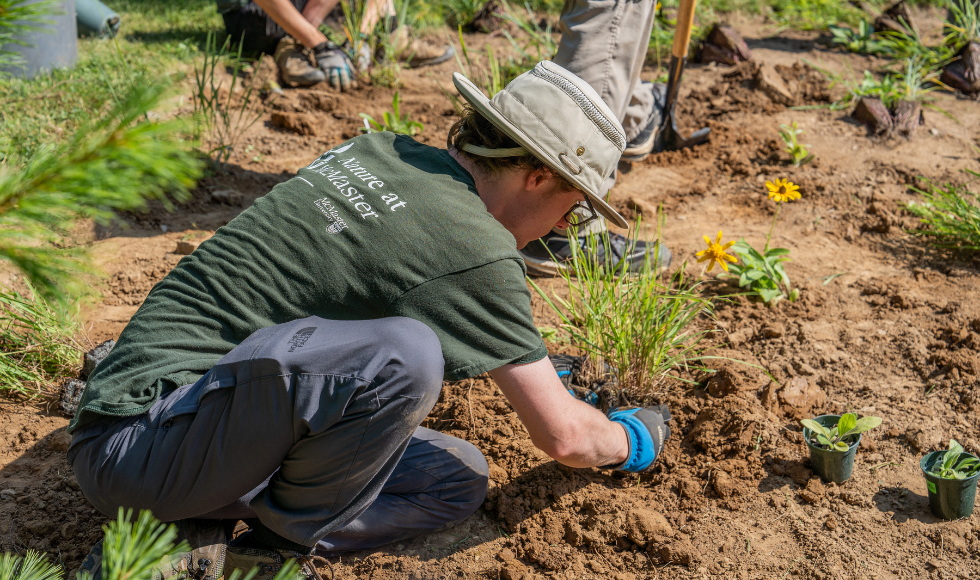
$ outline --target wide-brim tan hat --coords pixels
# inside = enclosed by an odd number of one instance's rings
[[[625,133],[620,123],[592,87],[572,73],[549,61],[542,61],[531,70],[520,75],[490,99],[474,84],[461,74],[453,73],[454,84],[463,97],[483,116],[522,146],[507,150],[476,148],[475,154],[496,157],[532,154],[585,193],[599,214],[621,227],[628,228],[628,222],[603,199],[602,185],[616,168],[626,144]]]

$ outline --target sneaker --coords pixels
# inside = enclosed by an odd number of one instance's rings
[[[225,523],[217,520],[188,520],[179,520],[176,524],[178,534],[174,544],[184,541],[193,547],[192,551],[176,553],[161,560],[153,572],[153,578],[159,580],[174,578],[201,580],[218,580],[223,575],[229,536]],[[83,573],[87,574],[91,580],[101,580],[103,553],[103,542],[101,539],[93,548],[81,565],[75,577],[79,577]]]
[[[311,86],[326,80],[326,75],[314,62],[311,56],[312,52],[287,35],[279,42],[274,55],[274,60],[279,70],[283,83],[290,87],[300,86],[304,87]]]
[[[438,64],[453,58],[455,49],[450,45],[439,46],[426,40],[413,37],[409,26],[399,26],[394,32],[395,37],[394,47],[398,60],[407,63],[410,68],[418,68]]]
[[[597,244],[597,259],[604,267],[617,267],[626,259],[631,267],[641,265],[651,251],[656,248],[657,253],[656,257],[659,274],[669,267],[672,256],[670,251],[661,244],[629,239],[624,236],[606,231],[602,235],[608,238],[608,245],[604,239]],[[532,242],[519,252],[526,265],[528,274],[535,276],[553,276],[569,268],[568,262],[571,258],[571,250],[567,235],[550,233],[546,236]],[[589,241],[585,235],[578,238],[579,248],[587,254],[591,250]]]
[[[666,85],[659,83],[643,83],[649,85],[654,97],[654,111],[648,124],[641,132],[628,143],[621,156],[622,160],[630,162],[638,162],[643,160],[653,151],[656,139],[664,114],[664,109],[666,102]]]
[[[309,580],[322,580],[313,559],[323,559],[315,556],[313,552],[306,554],[289,550],[256,547],[236,544],[240,544],[241,537],[228,546],[224,569],[229,575],[235,570],[241,570],[244,574],[253,568],[257,568],[256,580],[274,577],[288,560],[295,560],[299,566],[299,574]]]

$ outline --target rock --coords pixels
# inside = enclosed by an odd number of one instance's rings
[[[628,207],[641,214],[646,218],[655,218],[658,212],[658,209],[656,204],[635,196],[631,196],[628,200]]]
[[[735,374],[726,369],[722,369],[712,375],[707,382],[707,389],[710,395],[716,397],[722,397],[736,393],[740,390],[738,378]]]
[[[875,19],[874,26],[876,32],[893,32],[907,35],[912,31],[917,30],[910,8],[904,1],[899,1],[886,10],[879,16]]]
[[[53,433],[48,444],[49,448],[53,451],[60,452],[67,452],[68,449],[71,443],[72,436],[67,433],[65,429],[59,429]]]
[[[240,207],[244,200],[244,194],[234,189],[219,189],[211,192],[209,195],[212,202],[227,205]]]
[[[115,341],[110,339],[98,345],[84,355],[82,369],[79,374],[79,378],[86,381],[90,375],[95,369],[98,364],[107,357],[115,345]]]
[[[312,115],[305,113],[272,112],[270,119],[271,125],[285,130],[303,135],[316,136],[318,133],[318,122]]]
[[[656,511],[642,508],[637,508],[628,513],[626,529],[627,536],[633,542],[641,546],[645,546],[652,542],[662,541],[673,536],[672,528],[663,515]]]
[[[819,408],[826,403],[826,393],[814,382],[804,377],[793,377],[778,393],[779,399],[787,408],[791,415],[800,416],[808,414],[815,407]]]
[[[727,473],[723,471],[717,471],[712,476],[712,482],[713,488],[718,495],[723,498],[728,498],[738,494],[740,489],[735,480]]]
[[[702,43],[699,55],[702,63],[715,62],[728,65],[734,65],[740,62],[750,60],[752,56],[751,51],[748,46],[733,27],[716,23],[709,32]]]
[[[910,426],[905,435],[907,442],[920,453],[926,453],[944,447],[942,434],[940,430],[928,427],[914,426]]]
[[[974,40],[964,45],[957,54],[957,58],[945,67],[940,80],[945,84],[959,91],[970,94],[980,92],[980,42]]]
[[[893,123],[891,115],[880,99],[873,97],[862,97],[858,102],[851,116],[868,127],[871,132],[875,135],[887,135],[892,131]]]
[[[68,379],[62,384],[59,405],[59,409],[65,416],[74,417],[86,385],[85,381],[77,379]]]
[[[896,104],[893,116],[893,129],[897,131],[904,136],[910,137],[917,127],[924,124],[920,103],[916,101],[901,100]]]
[[[792,93],[782,77],[770,63],[763,63],[757,71],[755,76],[756,88],[763,91],[774,103],[786,105],[794,105],[795,99]]]
[[[175,247],[174,253],[180,255],[189,255],[193,253],[199,246],[201,242],[195,241],[184,241],[182,240],[177,242],[176,249]]]
[[[680,564],[688,566],[697,561],[697,553],[690,541],[686,539],[681,539],[668,544],[663,544],[656,547],[656,554],[650,554],[659,558],[660,562],[666,564]]]
[[[17,493],[14,489],[6,489],[1,491],[0,492],[0,501],[11,501],[15,500]]]
[[[773,322],[768,324],[762,328],[762,335],[766,338],[781,338],[785,333],[785,326],[780,322]]]
[[[305,110],[315,110],[323,112],[332,112],[336,107],[338,103],[338,96],[324,91],[316,91],[310,90],[300,93],[299,101]]]
[[[795,461],[788,464],[786,470],[786,474],[798,485],[803,486],[807,484],[813,475],[813,471],[805,467],[800,463]]]
[[[827,521],[826,519],[825,525],[828,530],[833,531],[837,529],[837,524],[834,516],[828,516]]]

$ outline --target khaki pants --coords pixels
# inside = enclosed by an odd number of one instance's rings
[[[627,141],[634,139],[652,120],[659,119],[661,112],[655,108],[650,83],[640,83],[640,75],[645,59],[655,15],[656,0],[565,0],[560,22],[561,40],[553,61],[588,82],[617,116],[625,129]],[[606,231],[605,220],[601,218],[576,232],[581,235]],[[615,173],[606,180],[603,188],[607,193],[615,183]]]

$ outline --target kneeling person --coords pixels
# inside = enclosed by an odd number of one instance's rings
[[[525,424],[535,445],[564,465],[643,471],[652,465],[670,434],[665,409],[614,410],[608,415],[569,395],[551,363],[532,316],[524,265],[517,250],[552,229],[597,213],[623,226],[626,221],[600,198],[599,187],[615,167],[626,142],[620,124],[587,83],[551,62],[542,62],[490,99],[458,73],[453,80],[471,107],[450,131],[448,152],[388,132],[361,136],[329,151],[255,203],[179,263],[152,291],[129,323],[109,357],[93,373],[70,429],[73,439],[68,454],[82,490],[99,511],[113,515],[119,507],[149,509],[163,521],[176,521],[194,550],[160,571],[165,578],[179,573],[214,579],[231,570],[259,565],[274,571],[288,558],[299,558],[307,576],[316,577],[311,555],[369,548],[442,528],[470,516],[486,498],[488,465],[472,444],[419,426],[438,398],[443,380],[458,380],[489,372]],[[251,529],[228,544],[229,529],[239,519]],[[100,556],[96,550],[82,567],[97,574]]]

